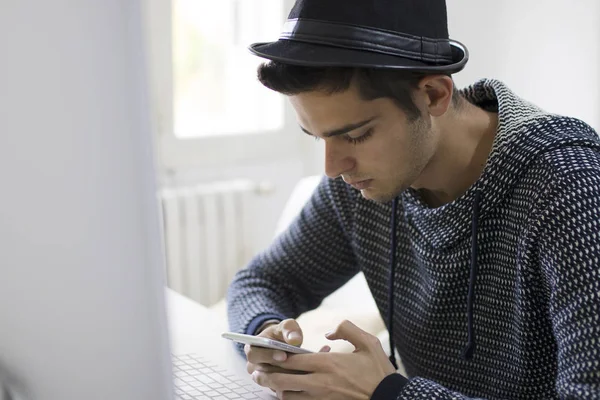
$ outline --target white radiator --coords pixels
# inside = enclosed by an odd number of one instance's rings
[[[167,271],[168,287],[206,306],[210,306],[218,302],[225,296],[228,285],[235,273],[247,263],[253,255],[253,250],[249,240],[251,236],[249,213],[252,197],[259,193],[270,191],[266,185],[259,185],[247,180],[238,180],[193,186],[164,189],[160,192],[163,214],[163,221],[167,263]]]

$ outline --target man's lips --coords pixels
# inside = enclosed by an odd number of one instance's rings
[[[346,182],[350,185],[359,190],[362,190],[368,188],[373,180],[372,179],[369,179],[365,180],[350,182]]]

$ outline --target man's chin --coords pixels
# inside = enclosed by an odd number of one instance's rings
[[[379,191],[372,187],[371,187],[361,190],[361,194],[365,199],[380,203],[386,203],[394,199],[397,196],[387,193],[383,193]]]

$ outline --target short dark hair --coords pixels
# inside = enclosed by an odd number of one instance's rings
[[[344,67],[309,67],[286,64],[278,62],[270,61],[259,65],[258,70],[258,79],[265,87],[286,95],[294,95],[309,91],[320,90],[330,94],[342,92],[348,89],[353,79],[356,79],[360,95],[365,100],[373,100],[379,98],[391,98],[399,108],[405,111],[410,121],[416,121],[421,115],[420,111],[413,101],[412,91],[417,88],[419,81],[426,75],[391,69]],[[453,93],[453,103],[456,107],[460,101],[460,94],[454,86]]]

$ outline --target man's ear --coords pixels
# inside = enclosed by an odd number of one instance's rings
[[[419,81],[418,88],[422,100],[429,114],[434,117],[438,117],[444,115],[449,108],[452,100],[454,84],[451,78],[446,75],[430,75],[424,77]]]

